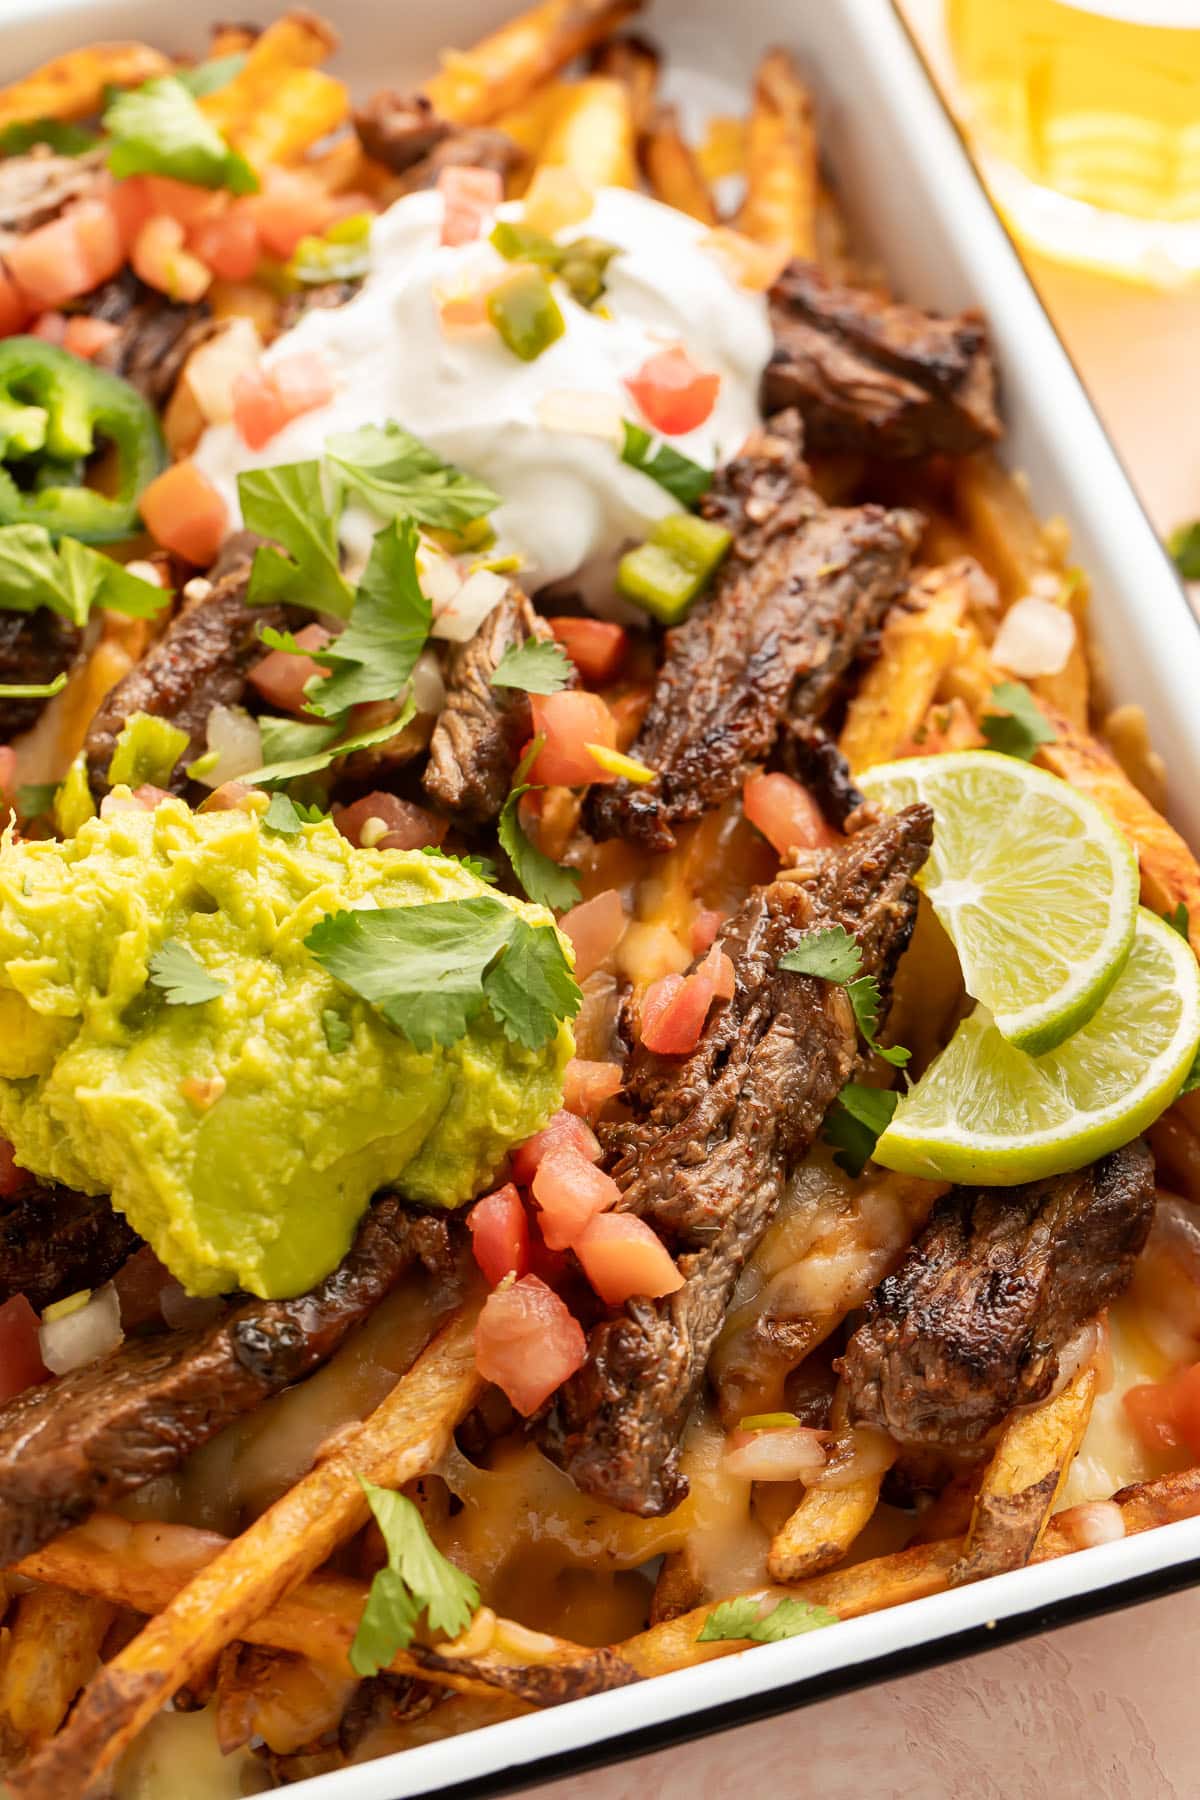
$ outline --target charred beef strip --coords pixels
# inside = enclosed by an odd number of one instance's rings
[[[523,690],[491,687],[491,678],[504,654],[534,636],[545,640],[551,633],[520,588],[512,585],[469,641],[451,649],[446,672],[447,697],[433,732],[423,784],[431,800],[464,822],[483,823],[496,818],[508,793],[521,750],[533,732],[529,697]]]
[[[734,531],[734,547],[711,589],[682,624],[667,633],[665,653],[650,705],[631,753],[659,773],[642,787],[623,782],[592,790],[587,814],[596,837],[626,836],[660,852],[674,845],[673,825],[695,819],[735,793],[747,768],[769,758],[783,723],[818,720],[855,653],[903,587],[920,526],[916,514],[880,507],[826,508],[807,484],[796,421],[786,417],[750,440],[742,456],[724,469],[701,509]]]
[[[840,924],[858,939],[865,969],[885,982],[911,931],[917,899],[910,879],[924,862],[933,836],[929,808],[915,806],[861,830],[802,882],[777,882],[754,892],[720,938],[737,974],[734,998],[713,1012],[697,1050],[684,1060],[636,1051],[623,1097],[634,1117],[604,1134],[605,1163],[623,1190],[621,1207],[647,1220],[672,1244],[685,1285],[663,1300],[634,1299],[592,1332],[586,1364],[562,1387],[542,1428],[544,1446],[583,1490],[626,1511],[653,1517],[670,1511],[688,1492],[678,1467],[678,1444],[741,1269],[770,1222],[790,1173],[811,1146],[830,1104],[853,1071],[858,1052],[853,1015],[842,988],[778,968],[780,958],[808,932]]]
[[[1051,1392],[1063,1344],[1123,1291],[1150,1230],[1154,1208],[1154,1172],[1151,1154],[1140,1140],[1080,1171],[1015,1188],[955,1188],[940,1200],[900,1268],[879,1285],[866,1318],[850,1339],[843,1362],[853,1420],[878,1426],[911,1450],[963,1454],[981,1451],[991,1433],[1015,1407],[1037,1402]]]
[[[850,817],[864,802],[864,797],[855,784],[848,762],[841,752],[835,739],[820,726],[788,721],[780,742],[780,759],[785,770],[811,793],[827,820],[841,830],[845,830]]]
[[[140,1238],[106,1198],[87,1196],[56,1185],[31,1187],[0,1215],[0,1305],[22,1293],[37,1312],[70,1294],[106,1283],[140,1246]]]
[[[279,332],[291,329],[304,315],[316,310],[336,310],[354,298],[362,288],[362,278],[352,278],[301,286],[286,298],[279,312]]]
[[[129,1341],[111,1355],[53,1382],[28,1389],[0,1409],[0,1566],[7,1566],[102,1504],[108,1505],[155,1477],[175,1469],[185,1456],[264,1399],[308,1375],[333,1354],[351,1329],[369,1315],[418,1257],[435,1267],[445,1266],[449,1253],[445,1222],[409,1211],[395,1195],[383,1195],[369,1210],[343,1263],[311,1292],[287,1301],[251,1301],[206,1328]]]
[[[34,612],[22,613],[0,610],[0,684],[40,685],[48,683],[70,665],[79,649],[82,635],[78,628],[50,608],[40,608]],[[0,741],[6,742],[33,726],[47,701],[40,699],[0,699]]]
[[[131,382],[156,409],[163,409],[170,397],[187,358],[216,328],[207,303],[185,304],[172,302],[126,269],[87,298],[84,307],[90,316],[118,325],[119,333],[94,359],[97,365],[111,370]]]
[[[887,458],[909,458],[939,453],[959,456],[986,446],[1002,434],[995,408],[995,376],[982,319],[975,311],[945,318],[833,282],[811,263],[792,261],[769,293],[776,345],[763,378],[764,413],[796,406],[803,416],[808,444],[817,449],[847,449]]]
[[[524,151],[504,132],[490,128],[461,126],[438,117],[424,94],[406,95],[387,90],[376,93],[354,116],[354,128],[367,155],[401,177],[406,191],[435,185],[442,169],[456,164],[486,168],[506,177],[525,161]]]

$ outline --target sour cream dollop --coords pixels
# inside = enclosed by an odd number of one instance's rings
[[[642,421],[625,383],[656,351],[681,343],[697,367],[721,375],[715,409],[699,429],[668,442],[706,468],[735,453],[759,419],[757,389],[772,344],[765,298],[738,286],[705,242],[707,227],[643,195],[616,188],[600,190],[588,219],[558,235],[562,242],[584,234],[616,243],[601,312],[584,309],[557,280],[553,288],[567,328],[534,362],[521,362],[490,327],[447,334],[439,321],[437,294],[468,286],[496,260],[487,241],[448,247],[440,243],[444,199],[433,190],[400,199],[372,224],[372,269],[357,297],[337,310],[313,310],[273,343],[263,357],[266,366],[300,351],[321,353],[336,383],[332,401],[292,421],[258,452],[249,449],[231,423],[208,428],[195,458],[238,519],[236,476],[243,470],[320,457],[329,435],[395,419],[447,460],[485,480],[504,500],[492,517],[501,547],[524,557],[526,585],[538,586],[610,559],[678,505],[650,476],[620,461],[619,438],[603,418]],[[342,532],[348,548],[362,537],[350,508]],[[509,203],[498,216],[520,218],[521,206]]]

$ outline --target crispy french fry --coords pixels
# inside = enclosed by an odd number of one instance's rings
[[[327,194],[334,196],[353,190],[359,191],[366,160],[360,141],[355,133],[340,138],[327,149],[307,158],[303,164],[304,172]]]
[[[107,1601],[56,1586],[38,1586],[19,1597],[10,1626],[6,1652],[0,1670],[0,1723],[11,1728],[32,1749],[57,1731],[75,1695],[94,1672],[102,1641],[116,1610]]]
[[[1189,941],[1200,956],[1200,865],[1184,841],[1125,775],[1118,762],[1098,740],[1075,727],[1064,715],[1043,707],[1056,739],[1040,748],[1037,758],[1043,765],[1101,803],[1132,842],[1140,860],[1142,902],[1160,914],[1172,912],[1182,903],[1187,912]]]
[[[957,509],[968,530],[975,554],[998,583],[1005,605],[1030,592],[1034,576],[1058,568],[1054,538],[1033,513],[1023,481],[1006,471],[990,452],[982,452],[960,459],[953,474]]]
[[[683,137],[677,111],[673,106],[661,105],[655,109],[642,144],[641,155],[647,177],[655,195],[659,200],[711,226],[717,226],[717,214],[708,186],[692,148]]]
[[[942,673],[936,697],[939,702],[960,701],[974,719],[989,705],[992,689],[1002,679],[991,660],[989,647],[977,622],[966,618],[958,629],[956,646],[951,660]]]
[[[784,50],[770,50],[759,64],[748,131],[746,157],[746,197],[735,222],[739,231],[760,242],[786,247],[791,255],[811,259],[817,254],[818,156],[812,100],[792,59]]]
[[[1164,811],[1166,803],[1166,769],[1163,757],[1152,748],[1144,708],[1134,704],[1126,704],[1111,710],[1103,720],[1103,737],[1128,779],[1159,812]]]
[[[538,89],[524,102],[499,116],[494,125],[511,139],[532,159],[539,155],[545,141],[570,93],[571,83],[551,81]]]
[[[628,90],[622,83],[603,76],[591,76],[573,85],[568,90],[538,156],[538,167],[565,167],[591,187],[608,185],[631,187],[636,185],[634,125]]]
[[[590,72],[619,81],[627,90],[635,132],[640,137],[649,127],[654,107],[661,59],[655,47],[644,39],[634,36],[612,37],[600,44],[591,58]]]
[[[962,1554],[949,1575],[952,1586],[1026,1565],[1033,1555],[1060,1494],[1090,1418],[1097,1387],[1096,1367],[1090,1362],[1081,1367],[1058,1395],[1034,1408],[1021,1411],[1009,1421],[980,1486]]]
[[[330,134],[350,116],[350,96],[346,85],[318,68],[299,68],[280,75],[268,102],[260,106],[250,120],[231,129],[229,139],[257,170],[272,164],[295,163],[310,146]]]
[[[854,773],[895,758],[918,730],[958,646],[958,635],[968,601],[968,574],[962,565],[930,571],[916,581],[905,605],[895,607],[888,616],[881,635],[880,655],[868,670],[849,705],[838,745]]]
[[[429,1469],[443,1455],[455,1426],[477,1398],[482,1383],[474,1365],[473,1334],[478,1305],[464,1307],[440,1329],[414,1365],[364,1423],[340,1436],[307,1476],[196,1575],[86,1689],[67,1726],[29,1766],[24,1776],[26,1800],[54,1800],[78,1786],[85,1792],[101,1788],[125,1746],[168,1698],[325,1560],[337,1545],[361,1526],[370,1513],[358,1476],[396,1488]]]
[[[441,117],[465,125],[488,124],[524,102],[573,59],[607,37],[637,11],[641,0],[545,0],[480,41],[471,51],[445,53],[440,72],[424,84],[425,93]]]
[[[323,19],[298,8],[276,20],[257,36],[248,50],[245,63],[233,80],[203,97],[199,104],[214,125],[235,140],[240,132],[252,129],[258,113],[271,111],[278,88],[293,71],[318,68],[337,47],[338,36]]]
[[[209,42],[208,57],[214,60],[246,52],[252,47],[259,33],[256,27],[225,22],[213,26]]]
[[[37,68],[21,80],[0,90],[0,128],[22,121],[49,118],[64,120],[84,118],[101,112],[107,87],[129,87],[171,72],[171,62],[163,53],[137,42],[99,43],[69,52]]]
[[[257,1736],[276,1754],[289,1754],[337,1726],[358,1680],[352,1673],[337,1675],[308,1658],[240,1643],[227,1646],[219,1660],[214,1701],[216,1734],[222,1753],[228,1756]]]
[[[650,1614],[651,1625],[666,1622],[698,1607],[706,1596],[709,1590],[688,1547],[665,1555],[655,1585]]]
[[[83,744],[91,720],[104,698],[132,667],[137,658],[122,642],[117,628],[110,631],[107,620],[101,640],[82,663],[72,668],[67,686],[47,704],[34,727],[18,743],[18,769],[23,782],[60,781]]]
[[[879,1448],[867,1472],[839,1487],[808,1487],[801,1501],[772,1542],[766,1563],[772,1580],[788,1584],[822,1572],[838,1564],[874,1514],[885,1473],[894,1457],[894,1449],[883,1435],[869,1428],[856,1428],[849,1433],[851,1452]],[[844,1408],[844,1389],[840,1389],[834,1400],[834,1420]]]

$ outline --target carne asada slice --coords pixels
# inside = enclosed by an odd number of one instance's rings
[[[417,1258],[439,1267],[449,1257],[445,1222],[410,1211],[395,1195],[383,1195],[365,1215],[350,1251],[336,1270],[310,1292],[289,1301],[251,1301],[198,1330],[129,1340],[113,1354],[53,1382],[30,1388],[0,1408],[0,1566],[7,1566],[102,1504],[109,1504],[155,1477],[176,1468],[186,1455],[268,1396],[305,1377],[333,1354],[351,1329],[369,1315]]]
[[[100,183],[103,152],[93,151],[80,156],[59,155],[45,145],[36,145],[26,153],[0,159],[0,230],[24,234],[57,217],[69,203],[93,193]]]
[[[842,988],[779,968],[780,958],[807,933],[839,924],[858,939],[864,971],[885,982],[911,931],[917,899],[910,879],[926,859],[933,833],[930,809],[918,805],[860,830],[843,848],[827,853],[803,882],[778,881],[754,893],[720,936],[737,974],[734,998],[713,1012],[697,1050],[686,1058],[667,1058],[637,1049],[623,1097],[635,1116],[604,1134],[605,1163],[622,1189],[621,1207],[649,1221],[672,1245],[685,1285],[663,1300],[634,1299],[592,1332],[587,1363],[562,1387],[543,1426],[543,1444],[583,1490],[627,1511],[654,1517],[673,1509],[688,1491],[678,1466],[678,1440],[701,1383],[738,1275],[771,1220],[790,1174],[812,1144],[832,1101],[851,1074],[858,1052],[853,1014]]]
[[[1063,1344],[1123,1291],[1151,1227],[1155,1201],[1153,1158],[1140,1140],[1081,1171],[1010,1189],[956,1188],[940,1200],[900,1268],[879,1285],[866,1318],[849,1341],[843,1363],[852,1420],[879,1426],[906,1447],[959,1454],[978,1450],[1015,1406],[1035,1403],[1051,1392]]]
[[[505,653],[525,643],[531,635],[544,640],[552,634],[521,589],[512,584],[469,641],[452,647],[446,669],[447,697],[433,732],[423,784],[430,799],[465,822],[483,823],[497,817],[508,793],[522,748],[532,734],[532,715],[528,696],[523,690],[491,687],[491,678]]]
[[[674,824],[694,819],[734,794],[748,768],[769,758],[783,721],[817,721],[861,644],[902,589],[919,530],[916,514],[873,506],[828,509],[807,485],[795,421],[755,434],[742,455],[721,472],[701,510],[734,531],[734,545],[709,594],[701,599],[684,623],[669,632],[651,703],[630,754],[657,770],[655,780],[637,787],[623,781],[591,791],[588,820],[596,837],[627,836],[656,851],[672,848]]]
[[[813,448],[853,450],[888,458],[909,458],[936,453],[962,455],[988,445],[1002,434],[995,408],[995,376],[982,319],[975,311],[943,318],[860,289],[836,285],[811,263],[792,261],[769,293],[776,344],[763,378],[763,409],[768,415],[780,408],[797,407],[803,416],[807,440]]]
[[[192,351],[217,329],[206,302],[187,304],[172,302],[126,269],[89,296],[84,304],[89,316],[118,325],[120,334],[98,352],[93,361],[130,381],[154,407],[161,410],[170,398],[181,371]]]
[[[110,1279],[139,1246],[142,1241],[106,1198],[83,1195],[63,1186],[38,1186],[26,1190],[0,1216],[0,1304],[22,1293],[36,1312],[82,1289],[100,1286]]]
[[[304,315],[317,310],[336,310],[354,298],[362,288],[362,277],[356,277],[300,286],[285,299],[280,310],[278,328],[281,333],[292,328]]]
[[[0,611],[0,684],[39,685],[50,683],[71,664],[79,649],[82,635],[78,628],[48,607],[29,612]],[[6,742],[33,726],[46,703],[43,699],[0,698],[0,741]]]
[[[354,116],[354,128],[367,155],[401,177],[405,191],[434,186],[443,167],[463,165],[486,168],[506,177],[525,161],[525,153],[507,133],[491,128],[462,126],[438,117],[425,95],[403,95],[387,90],[376,93]]]

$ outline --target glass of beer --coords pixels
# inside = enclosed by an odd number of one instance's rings
[[[1000,208],[1025,242],[1051,256],[1165,286],[1200,280],[1200,0],[945,0],[947,34],[963,112],[985,177]]]

